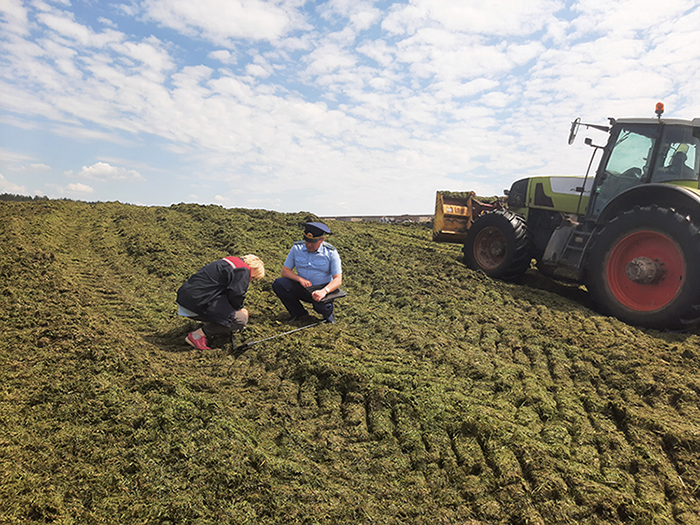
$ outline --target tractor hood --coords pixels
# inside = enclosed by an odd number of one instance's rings
[[[586,178],[579,176],[535,176],[515,181],[508,192],[508,208],[516,212],[527,216],[527,210],[533,208],[542,209],[564,213],[577,215],[585,213],[593,182],[593,177]]]

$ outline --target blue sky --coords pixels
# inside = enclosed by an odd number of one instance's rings
[[[553,0],[412,0],[404,2],[350,0],[310,1],[298,0],[72,0],[0,1],[0,192],[87,200],[164,206],[184,202],[328,215],[432,213],[436,190],[475,191],[480,195],[500,195],[515,179],[536,174],[584,174],[590,153],[582,138],[605,139],[594,131],[581,132],[573,147],[566,144],[570,122],[579,115],[586,122],[605,123],[608,117],[652,116],[657,100],[666,103],[666,116],[691,119],[700,115],[700,1],[692,0],[557,1]]]

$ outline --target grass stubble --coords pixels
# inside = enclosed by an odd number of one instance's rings
[[[212,351],[196,352],[182,342],[194,323],[176,316],[174,293],[182,282],[205,263],[227,254],[257,253],[266,262],[269,278],[251,285],[247,302],[252,320],[238,344],[289,330],[283,308],[270,289],[291,244],[299,235],[299,223],[314,216],[183,204],[162,208],[109,203],[45,202],[0,203],[0,326],[0,523],[249,524],[304,523],[452,524],[503,523],[700,523],[700,357],[697,332],[669,333],[635,328],[589,310],[585,290],[545,279],[532,270],[521,284],[505,284],[463,267],[458,246],[431,243],[429,230],[422,225],[333,222],[331,239],[343,258],[345,298],[337,303],[337,321],[234,352],[229,340],[215,341]]]

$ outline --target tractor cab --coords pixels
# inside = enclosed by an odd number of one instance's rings
[[[598,149],[603,149],[603,154],[596,174],[586,215],[587,219],[597,220],[603,211],[621,194],[639,185],[653,183],[661,183],[687,187],[698,190],[698,176],[700,172],[700,120],[660,119],[627,119],[611,120],[610,137],[604,149],[586,142]]]
[[[700,120],[662,119],[663,104],[657,106],[657,118],[610,119],[610,127],[583,123],[578,118],[572,124],[569,140],[572,144],[579,126],[590,127],[610,133],[606,146],[594,145],[589,137],[584,142],[595,149],[588,167],[592,166],[599,149],[602,153],[592,185],[582,184],[579,194],[582,202],[587,198],[587,205],[569,220],[562,221],[546,238],[546,246],[539,256],[537,241],[535,254],[543,268],[548,268],[550,274],[579,281],[583,274],[586,256],[595,232],[600,226],[619,214],[636,206],[658,205],[696,214],[700,201],[699,175],[700,171]]]

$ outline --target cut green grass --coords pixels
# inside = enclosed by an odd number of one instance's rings
[[[90,204],[62,201],[0,202],[0,323],[4,330],[0,350],[0,523],[250,524],[327,523],[700,523],[700,386],[698,332],[675,334],[635,328],[587,309],[585,291],[528,273],[524,285],[504,284],[464,268],[459,246],[432,243],[426,226],[333,222],[330,240],[342,255],[347,296],[336,304],[338,322],[276,338],[236,353],[227,338],[219,338],[211,351],[198,352],[185,345],[184,336],[197,325],[176,315],[175,291],[197,268],[221,256],[255,253],[264,259],[269,277],[251,285],[247,302],[252,320],[238,344],[289,331],[285,311],[270,289],[288,250],[311,215],[191,205],[147,208],[114,203]]]

